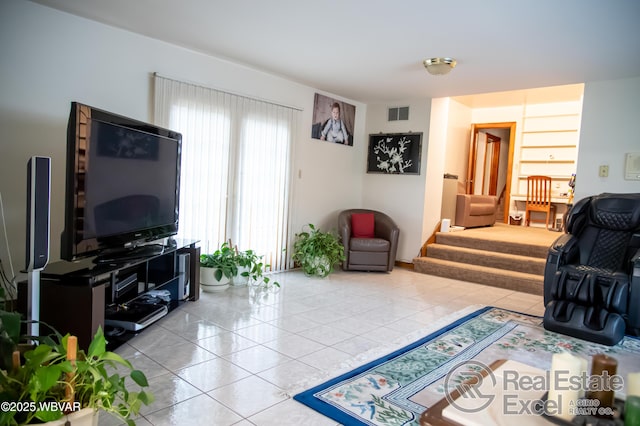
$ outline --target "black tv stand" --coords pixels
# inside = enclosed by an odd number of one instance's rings
[[[86,350],[99,327],[109,336],[107,347],[111,350],[130,338],[152,322],[188,300],[195,301],[200,297],[199,270],[200,248],[197,241],[178,239],[174,245],[160,245],[161,252],[155,244],[136,247],[123,258],[113,255],[114,262],[96,263],[89,259],[78,262],[51,262],[41,273],[41,290],[40,319],[51,326],[63,335],[69,333],[78,337],[78,346]],[[152,290],[157,290],[165,295],[169,293],[170,297],[164,313],[159,309],[139,306]],[[105,322],[106,318],[131,324],[122,335],[111,333],[113,326]],[[26,283],[20,283],[18,295],[21,312],[26,312]],[[114,314],[119,308],[126,307],[131,310],[130,315]],[[185,300],[180,289],[188,285],[189,298]],[[144,254],[147,249],[153,254]]]
[[[126,263],[132,260],[143,259],[152,256],[162,255],[165,250],[165,246],[162,244],[155,243],[153,244],[141,245],[137,246],[106,250],[101,253],[92,261],[97,264],[114,264],[114,265]],[[167,248],[175,248],[176,246],[175,241],[173,246],[167,246]]]

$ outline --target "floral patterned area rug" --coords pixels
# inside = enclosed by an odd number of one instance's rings
[[[640,367],[640,339],[626,336],[618,345],[610,347],[547,331],[542,326],[542,318],[497,308],[485,307],[466,316],[407,346],[294,396],[294,399],[346,426],[353,425],[419,425],[420,414],[444,397],[443,379],[451,369],[461,363],[472,359],[488,365],[499,359],[509,359],[545,370],[550,370],[552,354],[565,351],[586,358],[590,366],[592,354],[604,353],[618,359],[618,374],[624,376]]]

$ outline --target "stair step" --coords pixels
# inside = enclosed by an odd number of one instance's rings
[[[445,245],[437,243],[427,245],[427,256],[431,258],[471,264],[532,274],[543,275],[546,262],[547,259],[489,251],[457,246]]]
[[[433,258],[421,257],[413,259],[414,269],[418,272],[455,279],[489,285],[496,287],[538,295],[543,295],[543,276],[513,271],[509,271],[488,267]]]
[[[446,245],[461,247],[473,248],[485,251],[491,251],[516,255],[534,257],[546,259],[550,245],[531,244],[516,242],[499,241],[479,238],[471,238],[467,236],[462,236],[462,232],[449,232],[445,233],[439,232],[436,233],[436,243]]]

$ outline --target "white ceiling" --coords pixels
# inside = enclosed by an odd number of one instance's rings
[[[32,0],[41,4],[275,74],[327,92],[362,102],[386,102],[499,92],[640,76],[640,1],[636,0],[326,0],[45,0]],[[447,76],[430,76],[421,64],[424,58],[450,55],[458,61],[457,67]],[[465,103],[479,103],[478,98],[463,98]],[[515,97],[527,96],[524,92],[515,92]],[[503,101],[511,96],[502,95]]]

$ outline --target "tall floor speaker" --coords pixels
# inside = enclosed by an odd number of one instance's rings
[[[50,212],[50,189],[51,159],[47,157],[41,157],[35,156],[29,159],[27,167],[27,224],[26,255],[26,271],[40,270],[44,268],[48,262],[49,256]]]
[[[51,158],[36,156],[29,159],[27,166],[27,215],[26,238],[26,255],[25,260],[28,279],[27,318],[33,322],[29,322],[29,331],[32,336],[39,336],[39,327],[38,323],[40,307],[40,271],[47,265],[49,258],[50,216],[50,192]]]
[[[178,296],[179,300],[185,300],[189,298],[190,292],[190,275],[191,277],[190,268],[190,253],[179,253],[177,257],[178,265]]]

